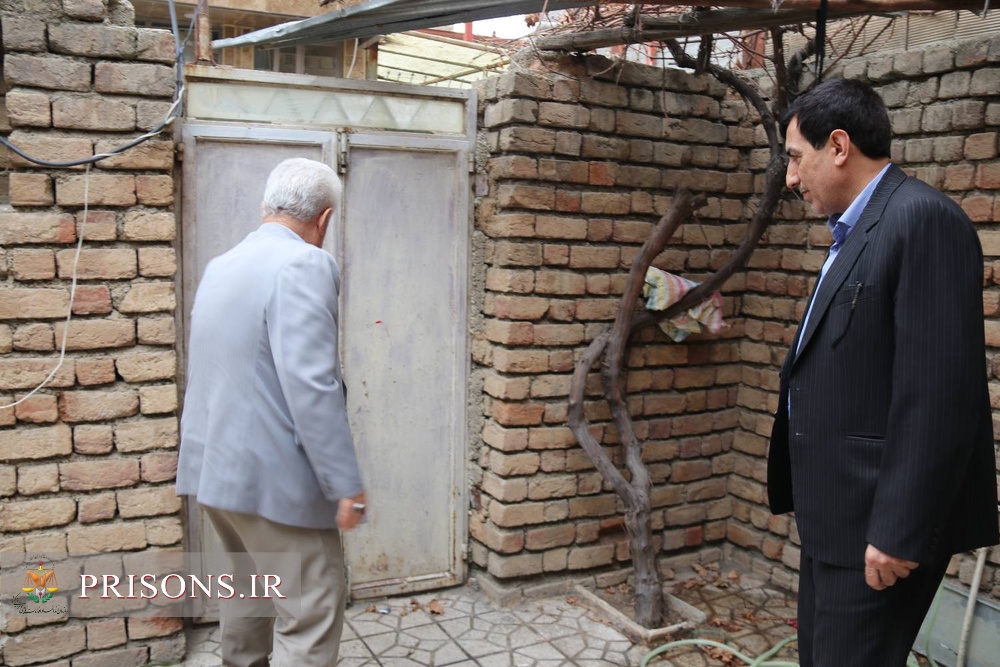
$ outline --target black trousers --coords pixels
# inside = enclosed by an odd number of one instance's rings
[[[931,564],[921,564],[905,579],[882,591],[873,590],[865,582],[863,570],[838,567],[815,560],[802,553],[801,558],[798,603],[798,642],[801,667],[904,667],[909,653],[946,570],[950,557]]]

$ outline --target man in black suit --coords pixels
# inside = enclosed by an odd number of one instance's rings
[[[802,667],[902,667],[952,554],[998,542],[997,485],[990,402],[987,387],[982,299],[983,259],[977,233],[968,217],[953,201],[890,163],[891,128],[884,102],[868,85],[852,80],[829,80],[797,99],[782,119],[789,162],[786,179],[818,213],[829,216],[834,241],[781,372],[780,397],[769,452],[768,493],[773,513],[795,512],[801,543],[799,591],[799,648]]]

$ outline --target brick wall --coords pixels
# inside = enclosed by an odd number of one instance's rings
[[[476,334],[474,358],[484,383],[481,477],[472,521],[473,561],[500,581],[520,581],[544,573],[586,574],[611,571],[629,560],[616,502],[565,425],[568,388],[574,360],[613,317],[629,264],[678,185],[706,191],[710,198],[697,223],[684,227],[653,265],[697,280],[719,266],[742,238],[769,158],[763,131],[743,103],[710,78],[628,64],[622,69],[601,58],[535,62],[480,87],[482,164],[477,222],[486,264],[481,326]],[[793,519],[771,516],[765,504],[767,438],[777,403],[778,372],[830,242],[829,231],[791,194],[782,204],[747,268],[723,287],[730,330],[721,337],[694,337],[684,344],[669,343],[661,333],[646,335],[630,356],[629,401],[655,482],[654,519],[664,569],[723,558],[789,588],[797,587],[798,539]],[[893,161],[955,197],[980,227],[986,260],[984,304],[994,407],[1000,407],[1000,321],[1000,217],[998,143],[1000,116],[1000,40],[979,40],[843,63],[842,74],[875,82],[889,105],[895,132]],[[609,451],[615,452],[615,435],[594,374],[589,385],[589,415]],[[982,589],[1000,598],[1000,549],[992,550]],[[974,562],[966,555],[955,559],[951,572],[968,585]]]
[[[632,259],[670,203],[677,185],[706,189],[710,198],[697,223],[684,226],[653,265],[697,280],[721,265],[744,234],[741,218],[754,183],[749,173],[752,147],[764,138],[725,96],[727,89],[710,78],[629,65],[619,72],[604,58],[587,58],[582,65],[556,59],[535,70],[518,70],[487,82],[480,90],[483,168],[476,223],[486,263],[481,328],[475,333],[474,358],[484,381],[481,477],[471,523],[473,561],[499,581],[556,573],[579,574],[630,560],[618,502],[565,424],[571,373],[585,346],[613,320]],[[738,344],[744,333],[737,299],[729,296],[724,307],[733,327],[720,337],[692,337],[683,344],[671,343],[660,331],[649,331],[630,354],[629,403],[653,480],[653,523],[665,570],[691,561],[719,559],[732,509],[726,486],[736,461],[730,450],[740,417],[736,402],[742,372]],[[586,411],[599,438],[614,456],[621,456],[607,406],[601,399],[597,374],[590,376]],[[729,295],[741,292],[745,278],[737,275],[725,288]]]
[[[0,208],[0,398],[4,405],[24,395],[47,375],[57,361],[68,303],[77,233],[85,235],[65,361],[49,385],[18,407],[0,411],[0,550],[40,552],[119,552],[180,546],[183,534],[180,501],[173,493],[177,440],[177,361],[175,349],[174,147],[168,135],[96,164],[89,177],[89,222],[81,230],[86,176],[83,168],[45,169],[6,152],[10,192]],[[18,147],[39,158],[62,161],[90,156],[126,142],[162,121],[174,95],[173,41],[169,32],[134,28],[131,4],[114,0],[27,0],[2,5],[5,133]],[[43,625],[24,615],[9,613],[0,621],[5,636],[0,661],[10,665],[39,664],[80,667],[141,665],[149,661],[179,659],[185,648],[179,622],[155,624],[139,619],[71,619]]]
[[[976,223],[985,255],[984,309],[991,397],[994,409],[1000,408],[1000,218],[998,136],[1000,130],[1000,37],[942,44],[916,51],[887,53],[843,63],[840,74],[873,83],[889,106],[894,135],[892,158],[895,163],[953,197]],[[822,219],[807,217],[806,209],[793,202],[801,220],[792,225],[781,223],[769,230],[750,262],[741,313],[746,319],[745,336],[740,345],[743,373],[739,392],[740,428],[733,441],[734,473],[729,482],[732,506],[726,554],[744,566],[783,585],[795,587],[800,547],[793,520],[771,516],[762,504],[766,445],[772,413],[777,407],[778,370],[806,305],[807,296],[831,239]],[[1000,600],[1000,548],[992,548],[980,590]],[[975,559],[968,554],[954,558],[950,572],[967,585],[971,583]]]

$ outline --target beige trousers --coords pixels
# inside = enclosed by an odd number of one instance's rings
[[[234,586],[239,601],[221,607],[222,656],[225,667],[321,667],[336,666],[343,625],[345,601],[345,571],[339,531],[300,528],[276,523],[261,517],[201,506],[216,529],[227,552],[235,554],[250,553],[250,558],[236,559]],[[280,571],[282,582],[281,591],[287,595],[284,600],[278,598],[250,600],[250,575],[273,574]],[[281,553],[301,557],[301,568],[288,566],[295,558],[282,558]],[[260,596],[263,588],[258,577],[255,593]],[[286,594],[297,590],[296,596]]]

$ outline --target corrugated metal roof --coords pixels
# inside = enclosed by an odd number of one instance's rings
[[[213,49],[235,46],[258,45],[286,46],[369,37],[464,22],[551,10],[565,9],[593,4],[593,0],[370,0],[361,4],[340,7],[319,16],[259,30],[239,37],[212,41]]]

